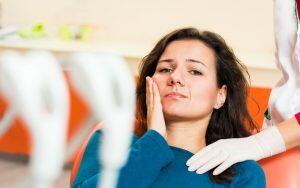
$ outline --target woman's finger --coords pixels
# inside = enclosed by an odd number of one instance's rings
[[[160,96],[157,84],[152,80],[152,84],[153,88],[152,86],[153,90],[153,101],[155,105],[157,105],[161,106],[161,103],[160,105],[161,101]]]
[[[146,102],[147,108],[149,105],[149,88],[148,77],[146,77]]]
[[[150,105],[151,109],[153,109],[154,103],[154,99],[153,86],[153,82],[151,77],[149,77],[149,84],[150,82],[149,86],[149,90],[150,96],[149,94],[150,100]]]
[[[146,77],[146,101],[148,110],[153,107],[153,91],[151,82],[151,78],[150,77]]]

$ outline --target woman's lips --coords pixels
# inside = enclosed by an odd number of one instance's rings
[[[176,92],[170,92],[172,93],[167,93],[169,94],[165,95],[165,97],[170,98],[188,98],[186,96],[180,93]]]

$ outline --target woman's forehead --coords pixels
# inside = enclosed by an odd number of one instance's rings
[[[159,63],[163,62],[172,63],[178,63],[178,61],[190,63],[197,63],[202,64],[208,67],[209,66],[214,65],[215,59],[214,51],[206,45],[202,41],[198,40],[180,40],[178,41],[174,41],[169,44],[165,49],[158,62]]]

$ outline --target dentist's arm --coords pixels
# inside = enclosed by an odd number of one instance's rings
[[[277,126],[285,142],[286,149],[289,149],[300,145],[300,112],[296,114],[295,117],[289,120],[285,121],[281,123]]]
[[[217,175],[221,173],[235,163],[240,162],[247,160],[258,160],[269,157],[282,152],[286,150],[294,147],[300,145],[300,113],[297,113],[294,118],[290,119],[270,128],[268,128],[254,135],[244,138],[240,138],[228,139],[220,140],[208,146],[201,150],[188,160],[187,164],[190,171],[197,171],[197,173],[203,173],[215,167],[217,167],[212,174]]]

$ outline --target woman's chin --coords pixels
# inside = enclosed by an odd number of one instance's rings
[[[174,109],[163,109],[163,113],[165,118],[170,119],[170,118],[173,119],[180,119],[184,118],[184,112],[182,110]]]

